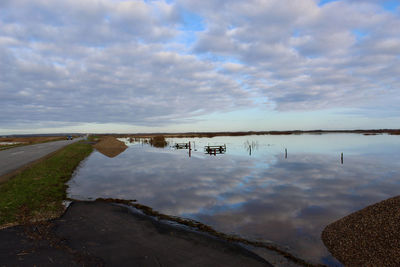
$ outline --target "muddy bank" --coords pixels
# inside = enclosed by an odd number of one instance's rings
[[[400,195],[367,207],[361,210],[347,216],[327,226],[322,233],[322,240],[334,257],[347,266],[400,266]]]
[[[127,147],[124,142],[118,140],[114,137],[110,136],[104,136],[106,137],[102,137],[100,141],[96,144],[93,147],[98,151],[104,155],[111,158],[115,157],[127,149]]]
[[[5,266],[28,265],[67,265],[71,266],[94,265],[111,265],[120,266],[124,265],[137,266],[272,266],[262,258],[240,246],[223,240],[158,221],[148,216],[138,213],[132,213],[128,207],[104,202],[74,202],[61,218],[39,225],[21,226],[4,229],[0,231],[0,262]]]

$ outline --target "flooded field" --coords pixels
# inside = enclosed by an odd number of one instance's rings
[[[337,263],[324,246],[320,238],[321,233],[325,226],[340,218],[366,206],[399,194],[400,190],[400,137],[392,135],[324,134],[322,135],[289,135],[273,136],[269,135],[203,138],[183,138],[167,139],[169,145],[164,148],[157,148],[141,142],[127,143],[128,149],[117,156],[110,158],[96,151],[84,162],[69,183],[69,197],[77,199],[115,198],[126,199],[136,199],[139,203],[149,206],[162,213],[194,219],[211,226],[218,231],[235,234],[253,240],[271,241],[300,257],[315,263],[321,263],[333,266]],[[190,141],[192,150],[173,148],[176,143],[186,143]],[[207,154],[205,146],[216,147],[217,151]]]

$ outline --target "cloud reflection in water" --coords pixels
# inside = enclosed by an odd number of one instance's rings
[[[337,155],[314,153],[291,153],[287,159],[274,153],[257,157],[249,157],[247,151],[243,148],[243,155],[234,154],[217,156],[204,155],[199,152],[189,159],[186,150],[159,149],[146,146],[132,146],[116,158],[110,159],[96,152],[88,158],[70,183],[69,193],[71,197],[81,199],[104,197],[128,199],[137,199],[139,203],[150,206],[163,213],[192,218],[212,226],[219,231],[238,234],[251,239],[269,240],[288,247],[301,257],[317,262],[332,263],[329,254],[320,239],[320,234],[326,225],[348,214],[366,206],[398,194],[400,190],[400,168],[395,161],[384,155],[379,159],[359,154],[346,157],[344,166],[340,164]],[[243,147],[243,142],[237,141],[237,147]]]

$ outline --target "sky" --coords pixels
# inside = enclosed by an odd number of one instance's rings
[[[241,0],[163,0],[159,1],[145,0],[120,1],[113,0],[0,0],[0,134],[91,132],[176,132],[344,129],[400,128],[400,0]]]

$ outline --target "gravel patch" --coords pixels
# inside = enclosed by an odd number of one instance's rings
[[[327,226],[322,233],[322,240],[333,256],[347,266],[400,266],[400,195],[372,205],[345,217]]]

